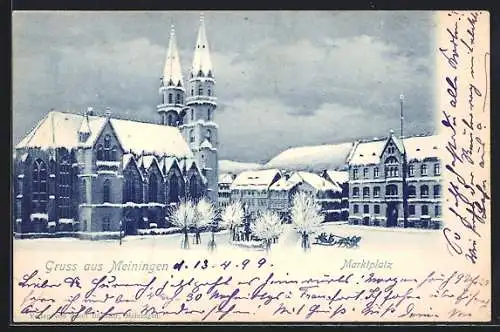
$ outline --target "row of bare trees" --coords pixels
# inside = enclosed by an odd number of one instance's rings
[[[190,201],[183,201],[174,209],[171,215],[171,222],[176,226],[182,229],[184,236],[181,246],[187,250],[189,247],[189,238],[188,236],[190,229],[194,229],[194,244],[201,244],[201,238],[200,233],[202,229],[209,227],[211,230],[211,238],[209,242],[209,249],[213,250],[216,246],[214,233],[219,215],[213,205],[205,199],[203,199],[195,203]],[[325,217],[320,212],[320,207],[311,195],[304,192],[299,192],[294,197],[290,215],[293,229],[301,235],[301,247],[306,250],[310,248],[310,236],[318,231]],[[253,235],[262,240],[266,250],[270,250],[271,246],[278,238],[283,231],[283,221],[277,213],[270,211],[264,211],[258,215],[255,221],[251,224],[250,229]],[[243,207],[240,202],[236,201],[228,205],[220,214],[221,226],[226,227],[230,232],[232,240],[235,241],[238,228],[242,226],[245,220],[245,215]]]

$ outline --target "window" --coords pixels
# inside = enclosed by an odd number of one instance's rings
[[[194,94],[194,89],[191,89],[190,94],[192,97]]]
[[[200,86],[198,89],[198,95],[201,95],[199,96],[203,95],[203,88]]]
[[[390,167],[386,167],[385,172],[386,177],[389,178],[394,177],[398,177],[399,175],[399,168],[396,166],[392,166]]]
[[[195,140],[194,134],[194,130],[191,129],[189,132],[189,139],[190,143],[193,143]]]
[[[104,181],[103,188],[103,202],[110,202],[110,182],[108,179]]]
[[[105,217],[102,222],[102,230],[105,231],[111,231],[111,224],[110,219],[109,217]]]
[[[433,194],[435,198],[436,198],[440,197],[440,193],[441,189],[440,185],[434,185],[433,188]]]
[[[421,197],[424,198],[425,198],[429,196],[429,189],[427,185],[423,185],[420,187]]]
[[[83,179],[83,182],[82,187],[83,185],[84,201],[86,203],[91,203],[90,200],[89,179]]]
[[[176,95],[176,104],[181,104],[181,95],[182,94],[178,93]]]
[[[32,212],[43,212],[43,213],[47,211],[48,190],[47,183],[47,176],[48,178],[47,168],[45,162],[38,158],[33,164],[32,173]]]
[[[190,188],[190,192],[191,198],[197,199],[198,198],[201,196],[201,192],[199,182],[196,176],[194,175],[190,178],[189,182]]]
[[[125,190],[124,197],[124,202],[132,202],[139,203],[136,196],[136,189],[135,191],[137,181],[135,175],[130,175],[125,178],[125,182],[124,186]]]
[[[109,149],[111,145],[111,139],[110,135],[106,135],[104,139],[104,147],[105,149]]]
[[[179,202],[179,186],[178,177],[174,174],[170,177],[169,184],[169,201],[172,202]]]
[[[426,205],[422,205],[421,210],[421,215],[423,216],[427,216],[429,215],[428,210],[428,206]]]
[[[363,171],[363,176],[364,178],[368,178],[368,172],[369,172],[368,168],[364,168]]]
[[[173,116],[174,115],[170,114],[168,116],[168,120],[167,124],[170,126],[173,126],[174,125]]]
[[[414,175],[415,170],[414,169],[414,165],[412,164],[411,163],[408,167],[408,175],[409,177],[413,177]]]
[[[171,104],[173,103],[173,100],[172,93],[169,93],[168,96],[168,103]]]
[[[379,168],[377,167],[375,167],[373,171],[374,177],[374,178],[378,178],[379,176]]]
[[[368,187],[364,187],[363,190],[363,198],[369,198],[370,196],[370,188]]]
[[[62,218],[70,218],[71,212],[71,166],[69,160],[66,158],[62,158],[61,161],[59,171],[59,188],[58,192],[59,200],[58,199],[59,217]]]
[[[385,164],[398,164],[399,162],[397,158],[393,156],[388,157],[385,161]]]
[[[211,90],[209,87],[207,91],[208,96],[211,96]]]
[[[436,216],[440,216],[441,214],[441,210],[439,205],[435,205],[434,209],[435,215]]]
[[[103,147],[100,143],[97,147],[97,160],[102,160],[104,159],[103,148]]]
[[[421,167],[421,176],[426,176],[427,174],[427,166],[426,164],[422,164]]]
[[[416,197],[416,187],[412,185],[411,184],[408,188],[408,197],[412,198]]]
[[[210,129],[207,129],[206,134],[206,139],[210,142],[212,142],[212,133]]]
[[[194,121],[194,109],[191,109],[191,121]]]
[[[210,121],[211,121],[212,114],[211,113],[212,110],[210,108],[208,109],[207,120]]]
[[[373,188],[373,196],[377,198],[380,197],[380,188],[381,187],[377,186]]]
[[[366,203],[363,207],[363,213],[368,214],[369,212],[369,205],[367,204]]]
[[[158,187],[157,178],[155,174],[156,173],[151,173],[149,177],[149,184],[148,188],[149,192],[148,193],[148,202],[157,202],[158,196]]]
[[[352,196],[355,197],[359,197],[359,189],[358,187],[354,187],[352,192]]]
[[[376,214],[380,214],[380,205],[376,204],[378,205],[374,205],[374,213]]]
[[[358,170],[359,169],[355,168],[353,170],[353,179],[356,180],[358,179]]]
[[[439,176],[440,174],[440,165],[441,164],[438,163],[434,164],[434,174],[435,176]]]
[[[354,204],[353,209],[353,213],[358,213],[359,211],[359,206],[356,204]]]
[[[408,207],[408,211],[409,215],[413,215],[411,216],[415,215],[415,205],[409,205]]]
[[[386,191],[385,195],[388,196],[394,196],[398,195],[398,187],[396,185],[392,184],[386,186]]]
[[[389,154],[393,154],[395,153],[395,149],[393,145],[391,144],[389,144],[387,149],[387,153]]]
[[[117,147],[115,146],[114,145],[111,151],[111,160],[117,160]]]

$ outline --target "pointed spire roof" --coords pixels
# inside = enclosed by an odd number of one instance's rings
[[[200,70],[204,76],[208,76],[209,72],[213,77],[213,70],[210,56],[209,47],[207,39],[203,13],[200,17],[200,25],[197,38],[192,66],[191,72],[196,78]]]
[[[171,27],[169,44],[167,52],[165,64],[163,72],[163,84],[166,86],[173,85],[182,87],[183,85],[182,71],[181,68],[180,59],[177,46],[174,24]]]

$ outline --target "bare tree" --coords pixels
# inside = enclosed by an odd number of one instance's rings
[[[291,211],[291,218],[294,229],[302,236],[301,246],[306,250],[310,249],[310,235],[316,233],[324,219],[324,217],[320,212],[321,207],[315,201],[313,196],[304,192],[300,192],[294,195]]]
[[[237,201],[226,206],[221,215],[223,225],[229,228],[231,233],[232,239],[234,242],[236,238],[236,231],[237,227],[243,224],[244,216],[244,211],[241,203]]]
[[[283,231],[283,227],[281,218],[275,212],[269,211],[264,211],[258,216],[256,221],[251,226],[251,230],[254,235],[263,240],[266,250],[270,250],[271,245]]]
[[[205,199],[201,199],[196,203],[195,210],[195,216],[193,224],[195,231],[195,244],[201,244],[200,230],[208,226],[212,226],[212,224],[215,218],[215,210],[213,206],[209,201]]]
[[[192,226],[196,216],[196,212],[195,205],[191,201],[183,200],[178,206],[173,209],[171,216],[171,222],[176,226],[182,229],[184,234],[184,238],[181,244],[181,248],[188,249],[189,247],[189,243],[188,232],[190,227]]]

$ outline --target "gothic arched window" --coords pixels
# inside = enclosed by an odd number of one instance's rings
[[[168,103],[171,104],[173,103],[173,100],[172,93],[169,93],[168,96]]]
[[[59,207],[59,217],[64,218],[69,218],[71,213],[70,209],[71,205],[71,166],[69,160],[65,157],[60,161],[59,174],[59,182],[58,191],[59,201],[58,199]]]
[[[169,184],[169,201],[172,202],[179,202],[179,186],[178,177],[174,174],[170,177]]]
[[[200,190],[197,177],[194,175],[192,176],[191,177],[189,182],[190,188],[190,194],[193,199],[198,199],[200,195]]]
[[[178,93],[176,95],[176,104],[181,104],[181,95],[182,94]]]
[[[416,187],[412,185],[411,184],[408,188],[408,197],[416,197]]]
[[[208,122],[209,121],[211,121],[212,116],[211,112],[212,114],[212,111],[209,107],[207,117]]]
[[[208,96],[211,96],[211,89],[209,88],[208,87],[207,92]]]
[[[109,149],[111,146],[111,137],[109,134],[104,137],[104,147],[105,149]]]
[[[421,197],[424,198],[429,196],[429,187],[426,185],[422,185],[420,188]]]
[[[106,179],[104,182],[103,187],[103,202],[110,202],[110,180]]]
[[[212,142],[212,133],[210,129],[207,129],[206,134],[206,139],[210,142]]]
[[[189,142],[192,143],[195,141],[194,132],[194,131],[192,128],[189,132]]]
[[[102,160],[104,159],[103,148],[103,147],[100,143],[97,147],[97,160]]]
[[[194,109],[191,109],[191,121],[195,120],[194,119]]]
[[[117,159],[117,147],[115,146],[114,145],[111,151],[111,160],[116,161]]]
[[[155,174],[156,173],[151,173],[149,177],[149,186],[148,201],[151,202],[157,202],[158,196],[158,187],[157,178]]]
[[[200,87],[198,87],[198,95],[201,95],[199,96],[203,95],[203,89],[200,85]]]
[[[47,209],[48,192],[47,179],[48,176],[46,163],[40,159],[38,159],[33,163],[32,172],[32,212],[41,212],[46,213]]]

